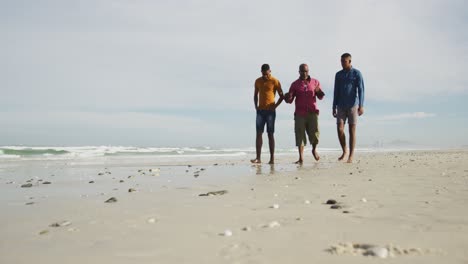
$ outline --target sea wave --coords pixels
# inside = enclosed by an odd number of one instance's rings
[[[139,157],[142,156],[154,156],[167,158],[176,157],[212,157],[255,156],[255,147],[237,148],[214,148],[206,146],[200,147],[145,147],[123,146],[106,146],[54,147],[47,146],[43,147],[21,146],[0,146],[0,160],[5,159],[65,159],[88,158],[96,157],[129,156]],[[297,153],[297,148],[277,148],[275,152],[278,155],[288,155]],[[336,148],[319,148],[320,153],[330,153],[339,152],[340,150]],[[386,151],[381,149],[367,148],[361,148],[356,151],[363,152],[373,152]],[[266,152],[269,150],[264,148],[263,151]]]

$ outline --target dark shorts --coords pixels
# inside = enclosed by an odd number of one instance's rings
[[[347,109],[337,108],[337,124],[344,123],[342,124],[346,124],[346,120],[348,120],[348,123],[352,125],[357,123],[358,111],[358,106],[354,106],[351,108]]]
[[[257,110],[256,119],[256,129],[257,133],[263,133],[264,131],[265,123],[267,127],[267,133],[274,133],[275,127],[276,112],[272,110]]]

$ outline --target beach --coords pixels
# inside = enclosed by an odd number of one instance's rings
[[[248,159],[254,156],[212,156],[171,160],[148,156],[110,156],[79,159],[0,159],[0,263],[379,263],[468,263],[468,149],[451,150],[357,152],[353,165],[337,161],[338,153],[323,153],[319,162],[314,161],[308,151],[303,165],[292,164],[298,158],[296,153],[278,156],[275,165],[251,165]]]

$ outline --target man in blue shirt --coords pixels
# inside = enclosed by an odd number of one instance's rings
[[[361,72],[358,70],[352,67],[351,62],[352,56],[348,53],[344,53],[341,57],[342,70],[336,73],[334,88],[333,111],[333,115],[337,120],[337,128],[338,136],[343,153],[338,160],[342,160],[347,156],[346,140],[344,128],[347,119],[348,120],[350,141],[349,142],[349,156],[347,162],[352,164],[356,139],[355,133],[356,131],[357,115],[361,116],[364,112],[364,84]]]

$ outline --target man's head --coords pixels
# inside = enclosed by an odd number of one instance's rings
[[[343,69],[347,70],[351,69],[352,65],[351,66],[351,61],[352,57],[351,54],[347,53],[345,53],[341,55],[341,64]]]
[[[300,77],[301,79],[306,80],[308,78],[309,74],[308,75],[309,69],[309,68],[307,64],[301,64],[299,67],[299,71]]]
[[[264,76],[264,77],[269,75],[271,73],[270,66],[267,64],[263,64],[261,67],[262,76]]]

